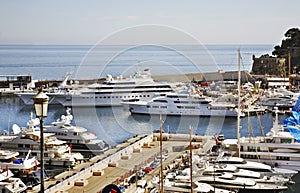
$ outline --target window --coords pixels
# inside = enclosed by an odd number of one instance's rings
[[[287,161],[291,159],[288,157],[282,156],[278,156],[277,155],[276,160],[287,160]]]
[[[248,146],[248,148],[247,148],[249,152],[254,152],[258,151],[259,152],[260,151],[260,147],[252,146]]]
[[[285,138],[281,139],[281,143],[290,143],[288,144],[292,143],[292,139],[283,139]]]

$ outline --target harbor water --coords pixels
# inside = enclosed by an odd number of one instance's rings
[[[32,75],[33,79],[62,79],[66,73],[72,71],[73,73],[71,78],[79,77],[83,74],[88,75],[92,78],[99,77],[105,77],[107,73],[117,76],[121,74],[128,75],[138,68],[150,68],[153,75],[160,75],[165,72],[188,73],[199,73],[199,69],[196,64],[191,65],[186,59],[176,52],[170,50],[163,47],[147,46],[140,47],[124,51],[103,67],[100,62],[103,58],[103,56],[98,61],[96,55],[113,55],[112,53],[118,53],[122,50],[126,50],[125,46],[102,46],[94,53],[89,55],[91,46],[62,46],[22,45],[0,45],[0,70],[1,74],[27,74]],[[151,133],[159,129],[159,123],[160,117],[156,116],[138,115],[131,115],[128,111],[121,107],[83,108],[72,108],[74,119],[73,124],[85,127],[99,138],[104,140],[112,146],[116,145],[138,134]],[[237,121],[235,118],[213,117],[200,117],[168,116],[163,118],[163,131],[171,133],[188,133],[191,126],[194,134],[203,135],[213,135],[224,134],[225,138],[236,138],[237,134]],[[242,70],[250,70],[252,63],[252,55],[260,56],[262,54],[270,53],[273,49],[273,45],[209,45],[205,51],[210,57],[219,70],[230,71],[237,70],[237,48],[241,48],[243,61]],[[16,124],[22,127],[27,127],[27,122],[30,118],[31,112],[34,112],[33,106],[25,105],[19,98],[10,96],[0,96],[0,130],[4,132],[12,130],[12,125]],[[242,118],[241,123],[241,136],[246,136],[253,131],[254,135],[259,135],[264,134],[272,127],[272,123],[274,118],[270,112],[266,114]],[[48,124],[59,119],[61,115],[65,114],[65,108],[59,105],[50,105],[48,115],[45,119],[45,124]],[[200,55],[204,53],[191,45],[178,48],[194,55]],[[297,192],[300,188],[300,179],[299,174],[295,178],[296,184],[290,186],[289,192]],[[162,63],[167,65],[163,68],[170,68],[170,71],[160,70]],[[102,74],[89,74],[93,68],[96,68],[95,72]],[[280,115],[279,121],[285,119],[286,115]]]

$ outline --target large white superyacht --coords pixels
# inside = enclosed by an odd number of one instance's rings
[[[198,116],[216,116],[233,117],[237,117],[238,113],[237,106],[231,103],[223,103],[215,102],[209,97],[201,95],[195,94],[192,95],[184,93],[171,93],[164,96],[158,96],[147,102],[140,101],[134,102],[128,102],[123,104],[128,108],[130,112],[134,114],[167,115],[175,115]],[[244,116],[242,113],[240,116]]]
[[[158,94],[164,94],[172,92],[177,89],[178,84],[174,83],[175,84],[164,82],[156,82],[152,79],[151,74],[149,69],[145,69],[142,73],[138,71],[132,76],[125,78],[121,76],[114,78],[110,75],[108,75],[105,81],[101,83],[97,83],[90,85],[85,88],[78,89],[75,93],[71,95],[67,95],[64,101],[60,102],[64,106],[77,106],[81,107],[92,106],[122,106],[121,102],[128,101],[147,101],[151,99]]]

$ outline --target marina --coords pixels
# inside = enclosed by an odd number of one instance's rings
[[[238,89],[239,84],[234,81],[218,81],[210,85],[197,82],[181,82],[171,83],[158,81],[154,82],[151,78],[150,71],[145,67],[143,73],[136,72],[136,76],[123,76],[109,76],[100,83],[91,83],[77,87],[76,80],[70,84],[66,81],[67,76],[55,85],[44,88],[44,92],[50,89],[54,95],[49,94],[49,111],[43,127],[45,150],[44,158],[45,170],[43,174],[45,192],[104,192],[109,184],[125,192],[159,192],[163,189],[167,192],[190,192],[192,188],[196,191],[237,192],[251,192],[258,189],[265,192],[289,192],[298,184],[296,167],[283,168],[280,163],[265,165],[268,159],[248,161],[249,156],[242,151],[240,161],[243,165],[234,165],[226,163],[216,163],[227,157],[220,152],[215,150],[223,146],[223,139],[236,138],[238,118],[240,120],[242,137],[248,135],[247,127],[254,122],[253,136],[261,136],[262,130],[267,133],[272,127],[274,116],[259,104],[264,89],[257,89],[253,92],[254,87],[244,84]],[[3,130],[1,137],[1,147],[13,151],[17,151],[24,160],[29,160],[29,156],[35,156],[40,159],[40,144],[41,138],[40,119],[34,118],[32,99],[38,93],[31,89],[21,91],[17,90],[1,96],[1,110],[5,112],[1,118]],[[35,181],[26,181],[27,192],[38,192],[40,188],[39,162],[33,162],[32,166],[35,170]],[[135,113],[133,109],[135,104],[143,104],[154,107],[164,106],[166,111],[159,111]],[[285,121],[287,114],[275,115],[278,122]],[[198,113],[192,112],[198,103],[202,105]],[[130,81],[139,78],[142,84],[136,85]],[[28,95],[26,101],[17,95],[21,94]],[[79,96],[86,101],[78,103]],[[190,163],[194,163],[193,170],[189,169]],[[170,102],[175,103],[179,110],[172,106]],[[240,145],[245,148],[243,138]],[[148,90],[151,95],[146,100],[147,94]],[[69,100],[68,104],[59,100]],[[290,108],[291,103],[287,103],[286,108]],[[99,101],[105,97],[107,102]],[[277,103],[270,108],[278,107]],[[188,134],[192,127],[192,135]],[[161,130],[161,137],[157,129]],[[274,152],[283,151],[282,148]],[[159,186],[164,182],[164,187]],[[260,164],[262,168],[258,171]],[[152,100],[153,104],[148,103]]]

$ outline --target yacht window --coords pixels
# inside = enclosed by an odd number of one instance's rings
[[[195,109],[195,107],[190,106],[186,106],[185,109]]]
[[[164,103],[168,103],[167,100],[163,100],[157,99],[158,100],[153,100],[153,102],[159,102]]]
[[[23,144],[18,144],[18,147],[23,148]]]
[[[277,160],[287,160],[287,161],[291,159],[288,157],[281,156],[277,156],[276,159]]]
[[[167,108],[167,106],[162,106],[159,108]]]
[[[282,138],[281,140],[280,138],[281,143],[288,143],[288,144],[292,143],[292,139],[286,139]]]
[[[30,148],[30,145],[29,144],[25,144],[25,148]]]
[[[189,104],[188,103],[190,102],[186,101],[174,101],[174,103]]]
[[[259,152],[260,151],[260,147],[252,146],[248,146],[248,148],[247,148],[249,152],[254,152],[258,151]]]

